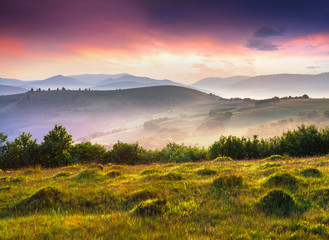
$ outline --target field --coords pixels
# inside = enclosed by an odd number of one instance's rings
[[[176,163],[128,166],[124,165],[75,165],[55,169],[29,168],[0,172],[0,239],[329,239],[329,214],[327,210],[329,199],[329,181],[328,156],[309,158],[280,158],[235,161],[231,160]]]

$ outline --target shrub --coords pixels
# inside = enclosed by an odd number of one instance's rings
[[[313,168],[304,168],[306,169],[302,170],[301,174],[303,175],[301,176],[308,177],[320,177],[322,176],[322,172],[317,169]]]
[[[278,163],[267,163],[259,167],[262,169],[266,169],[270,168],[279,167],[282,165]]]
[[[172,143],[168,143],[165,148],[161,150],[160,154],[162,157],[162,162],[194,162],[206,159],[207,152],[204,148],[200,148],[196,146],[192,147],[190,146],[186,146],[183,144]]]
[[[217,162],[227,161],[231,161],[234,160],[230,157],[224,156],[220,156],[216,158],[212,161]]]
[[[108,177],[113,178],[123,175],[122,174],[120,171],[116,170],[112,170],[107,173],[106,174]]]
[[[224,176],[216,178],[213,182],[213,186],[218,189],[226,188],[231,187],[237,187],[242,186],[242,177],[240,176],[231,175],[227,176]]]
[[[84,142],[73,145],[69,150],[72,158],[71,162],[76,163],[74,162],[82,163],[95,162],[100,163],[104,163],[106,160],[106,151],[105,147],[99,144],[93,144],[90,142]]]
[[[205,169],[201,169],[196,172],[198,175],[205,176],[209,176],[217,174],[217,171],[213,169],[207,168],[203,168]]]
[[[261,198],[259,203],[261,208],[265,213],[270,214],[274,214],[282,216],[288,215],[294,210],[296,206],[295,202],[291,196],[281,190],[271,190],[271,191]]]
[[[154,216],[159,215],[165,212],[166,208],[167,200],[163,199],[151,199],[144,201],[137,205],[132,211],[134,213],[141,216]]]
[[[288,173],[278,173],[271,175],[266,182],[265,185],[271,187],[286,186],[284,187],[295,188],[298,184],[298,179],[294,176]]]

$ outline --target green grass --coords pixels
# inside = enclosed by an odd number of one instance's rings
[[[85,165],[53,169],[41,169],[37,172],[22,170],[1,172],[0,181],[0,239],[329,239],[329,217],[328,208],[329,198],[328,157],[286,159],[276,163],[271,160],[226,161],[218,162],[210,161],[189,163],[140,165],[134,166],[104,165],[102,170]]]

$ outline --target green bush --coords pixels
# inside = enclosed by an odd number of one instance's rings
[[[161,176],[160,177],[161,180],[170,180],[168,181],[177,180],[183,180],[183,175],[181,173],[177,172],[170,172],[166,174]]]
[[[271,190],[271,191],[261,198],[259,203],[261,208],[265,213],[269,214],[273,214],[277,215],[284,216],[291,214],[294,210],[296,206],[294,199],[288,194],[284,192],[281,190]]]

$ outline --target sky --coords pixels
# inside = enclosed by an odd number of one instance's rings
[[[66,75],[88,73],[106,73],[111,74],[124,73],[161,79],[169,79],[184,83],[192,83],[205,77],[225,77],[237,75],[253,76],[267,74],[290,73],[315,74],[329,71],[329,1],[325,0],[274,0],[118,0],[1,0],[0,7],[0,77],[27,80],[40,80],[58,74]]]

